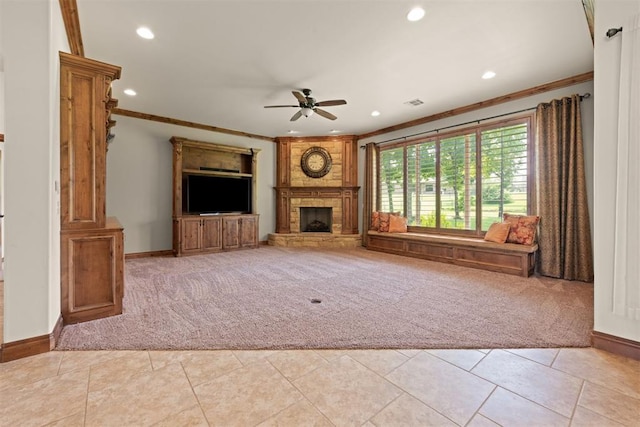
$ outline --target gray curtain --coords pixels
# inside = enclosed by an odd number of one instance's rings
[[[540,104],[537,108],[537,147],[538,181],[537,185],[538,199],[538,213],[541,217],[540,222],[538,270],[541,275],[570,280],[593,281],[593,260],[585,177],[580,105],[581,99],[577,94],[562,99]]]

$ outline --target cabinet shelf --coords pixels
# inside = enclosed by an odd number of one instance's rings
[[[237,177],[251,177],[254,175],[250,173],[229,172],[219,171],[215,171],[196,169],[183,169],[182,171],[183,173],[192,174],[203,175],[214,176]]]

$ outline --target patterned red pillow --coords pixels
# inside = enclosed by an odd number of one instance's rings
[[[371,217],[371,221],[370,230],[373,230],[381,232],[388,232],[389,220],[389,215],[392,214],[396,215],[400,215],[400,212],[383,212],[373,211]],[[381,220],[383,218],[383,222],[381,225]],[[382,228],[380,230],[382,224]]]
[[[380,212],[376,211],[374,211],[373,213],[372,211],[371,221],[371,225],[370,229],[372,230],[379,231],[380,221]]]
[[[389,232],[390,218],[391,213],[385,212],[380,212],[379,215],[379,227],[378,231],[381,232]]]
[[[504,221],[510,224],[510,230],[506,242],[509,243],[514,243],[526,245],[533,245],[536,241],[536,236],[537,228],[540,218],[539,216],[532,216],[512,215],[504,212],[503,217]]]

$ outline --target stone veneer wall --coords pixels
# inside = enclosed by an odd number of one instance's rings
[[[312,141],[296,142],[291,144],[290,156],[291,156],[290,168],[291,186],[296,187],[338,187],[342,186],[343,172],[343,142],[339,140],[335,141]],[[325,149],[330,153],[332,160],[332,169],[328,174],[320,178],[312,178],[303,173],[300,163],[303,152],[314,146],[319,146]]]

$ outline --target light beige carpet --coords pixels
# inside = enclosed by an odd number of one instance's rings
[[[145,258],[126,261],[124,311],[123,315],[64,327],[57,349],[292,349],[315,348],[497,348],[590,346],[589,335],[593,327],[593,285],[538,277],[524,278],[369,251],[361,248],[344,250],[262,247],[261,249],[177,258]]]

